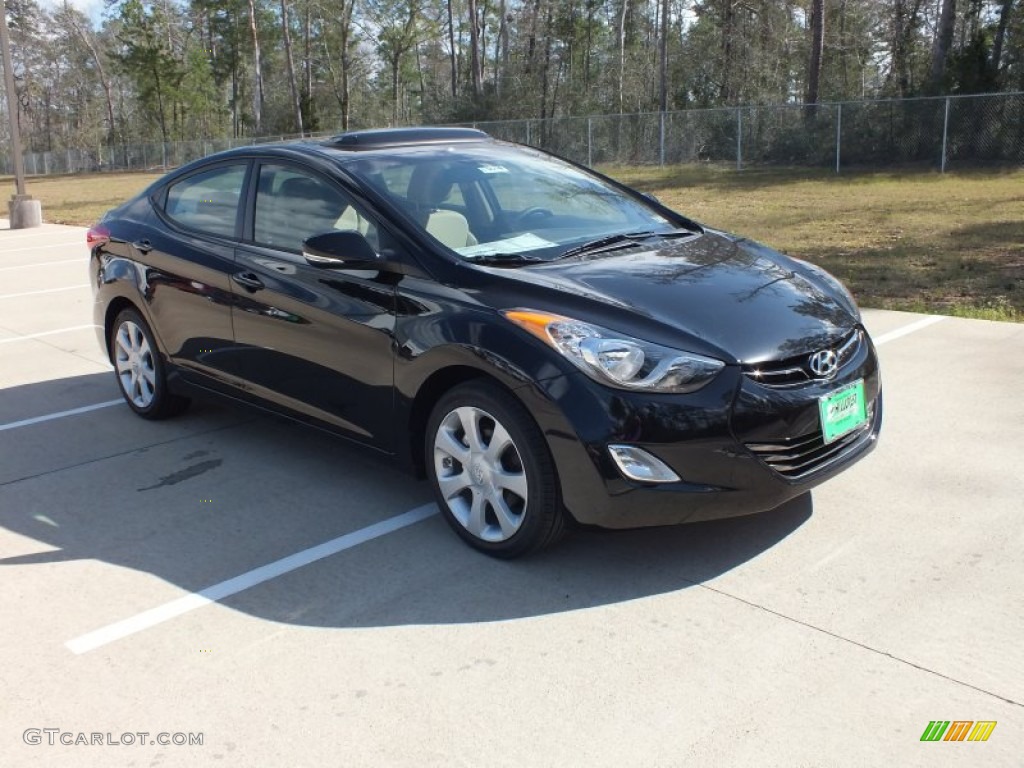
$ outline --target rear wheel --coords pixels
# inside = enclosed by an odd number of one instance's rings
[[[539,429],[524,406],[502,389],[488,382],[476,381],[456,387],[437,403],[428,422],[425,449],[429,477],[441,510],[456,533],[474,548],[496,557],[513,558],[540,550],[560,538],[565,528],[565,514],[562,509],[557,474],[547,446]]]
[[[132,309],[126,309],[118,315],[112,327],[110,341],[111,357],[119,387],[124,398],[133,411],[144,418],[156,420],[171,417],[183,411],[189,405],[189,400],[171,393],[167,385],[164,367],[150,329],[139,313]]]

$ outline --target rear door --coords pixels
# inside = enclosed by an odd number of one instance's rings
[[[263,160],[254,167],[243,241],[235,251],[235,302],[232,314],[236,344],[232,369],[251,393],[303,416],[321,420],[349,436],[388,451],[392,450],[393,365],[396,277],[372,271],[330,270],[308,266],[301,253],[303,239],[335,229],[358,230],[375,246],[380,232],[378,224],[341,185],[302,165]]]
[[[165,225],[156,227],[130,246],[140,253],[137,258],[148,266],[142,284],[148,309],[154,321],[154,329],[174,362],[186,371],[195,371],[223,379],[229,351],[234,342],[231,321],[232,284],[230,278],[234,271],[234,250],[242,225],[241,202],[250,161],[234,160],[204,168],[175,181],[160,192],[154,202]]]

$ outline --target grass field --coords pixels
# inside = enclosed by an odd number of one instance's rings
[[[162,175],[158,173],[103,173],[97,174],[62,176],[30,177],[27,181],[28,193],[42,202],[44,222],[70,224],[87,226],[93,224],[107,211],[136,194]],[[8,187],[10,195],[14,193],[14,183],[12,177],[3,177],[1,187]]]
[[[828,172],[747,170],[741,173],[698,167],[673,168],[610,168],[605,171],[657,196],[669,206],[706,224],[746,235],[795,256],[823,265],[847,284],[863,306],[952,314],[990,319],[1024,321],[1024,170],[940,174],[924,172],[851,174],[837,177]]]
[[[645,191],[653,192],[667,205],[709,225],[746,235],[789,254],[821,264],[846,282],[863,306],[960,315],[990,319],[1024,321],[1024,170],[951,173],[945,175],[929,172],[833,174],[810,169],[753,169],[740,172],[710,167],[606,167],[601,170]],[[159,175],[135,173],[29,179],[29,192],[43,201],[44,217],[49,222],[91,224],[105,211],[142,189]]]

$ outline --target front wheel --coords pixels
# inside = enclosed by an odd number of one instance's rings
[[[524,406],[512,396],[497,386],[484,381],[475,381],[455,387],[436,404],[428,423],[425,446],[428,474],[440,508],[455,532],[472,547],[495,557],[512,558],[538,551],[559,539],[565,529],[565,514],[561,505],[557,474],[548,448],[538,427]]]
[[[162,362],[151,331],[143,318],[134,309],[126,309],[119,314],[112,325],[110,342],[111,356],[120,390],[125,400],[135,413],[144,418],[155,420],[171,417],[183,411],[190,403],[187,399],[173,394],[169,390]]]

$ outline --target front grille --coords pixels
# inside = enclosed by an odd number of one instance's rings
[[[746,376],[766,386],[779,387],[796,386],[817,379],[809,367],[810,352],[780,360],[744,365],[742,370]],[[858,328],[843,338],[835,349],[838,360],[837,376],[851,360],[856,357],[863,343],[863,332]]]
[[[826,445],[820,427],[815,432],[791,438],[783,438],[769,442],[751,443],[745,444],[748,449],[775,472],[791,480],[803,478],[828,466],[841,458],[863,440],[870,432],[870,426],[873,421],[873,404],[868,409],[866,423],[850,433]]]

